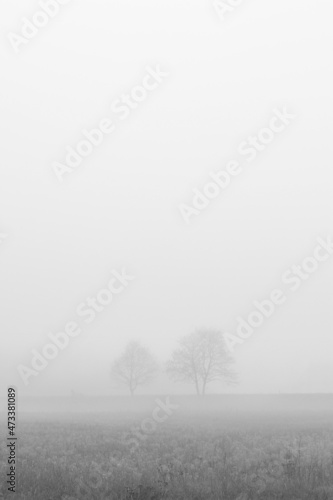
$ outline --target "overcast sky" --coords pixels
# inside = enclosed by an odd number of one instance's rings
[[[1,313],[0,390],[14,383],[24,395],[67,395],[72,389],[86,394],[115,394],[118,390],[109,379],[110,363],[132,338],[140,339],[163,363],[181,336],[203,326],[234,333],[239,315],[246,318],[254,308],[253,302],[265,300],[276,287],[285,291],[286,301],[234,352],[240,383],[234,392],[333,392],[332,292],[333,254],[294,292],[280,279],[288,269],[313,255],[317,238],[333,237],[332,158],[332,5],[330,0],[246,0],[221,20],[213,6],[213,0],[74,0],[60,8],[58,15],[16,53],[7,36],[10,32],[20,33],[23,17],[30,19],[40,8],[35,0],[15,0],[0,3],[1,57],[0,125],[1,131],[0,232],[8,235],[0,244],[0,295]],[[142,82],[148,69],[157,67],[169,74],[125,120],[116,119],[116,129],[60,183],[52,167],[54,161],[64,163],[66,146],[75,147],[82,138],[81,130],[95,128],[102,119],[115,117],[110,104]],[[30,366],[32,349],[42,350],[50,332],[60,332],[70,320],[79,323],[83,331],[25,387],[16,369],[19,364]],[[211,171],[224,170],[230,160],[237,160],[244,169],[199,215],[193,215],[186,225],[178,206],[192,203],[194,189],[204,189]],[[114,271],[123,269],[136,278],[88,325],[77,314],[77,306],[106,287]],[[277,108],[296,116],[251,163],[238,152],[239,145],[268,125]],[[190,386],[178,386],[163,380],[141,391],[193,391]],[[209,390],[229,391],[220,383]]]

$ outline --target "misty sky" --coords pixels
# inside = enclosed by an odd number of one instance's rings
[[[0,4],[1,58],[0,126],[1,132],[0,232],[9,234],[0,246],[0,295],[1,313],[0,390],[14,383],[24,395],[67,395],[72,389],[86,394],[114,394],[120,392],[109,378],[110,363],[132,338],[141,339],[163,363],[176,345],[178,337],[204,326],[234,333],[238,316],[246,317],[254,308],[253,301],[266,299],[274,288],[284,288],[280,278],[290,267],[313,254],[317,238],[333,236],[332,211],[332,71],[330,65],[332,50],[331,1],[246,0],[222,22],[213,8],[213,0],[108,0],[73,0],[16,55],[7,38],[8,31],[19,32],[23,16],[30,18],[38,8],[37,1],[18,0]],[[234,352],[240,383],[234,392],[333,392],[332,292],[333,254],[295,293],[288,292],[286,302]],[[81,129],[92,129],[110,113],[110,103],[142,82],[147,66],[158,65],[170,75],[153,91],[79,167],[60,184],[51,168],[54,161],[64,161],[66,145],[75,146],[82,138]],[[17,372],[17,364],[30,365],[31,349],[40,349],[48,340],[47,333],[60,331],[68,321],[78,321],[76,306],[103,289],[111,278],[111,271],[125,269],[136,278],[89,326],[81,321],[82,333],[25,388]],[[201,189],[209,180],[209,172],[223,169],[233,159],[241,161],[245,170],[200,214],[185,224],[178,205],[191,203],[194,188]],[[267,125],[275,109],[285,107],[297,117],[250,163],[238,153],[238,145]],[[176,385],[163,378],[140,392],[188,392],[192,387]],[[231,391],[218,383],[210,391]]]

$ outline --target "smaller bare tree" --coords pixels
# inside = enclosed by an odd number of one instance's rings
[[[154,357],[146,348],[136,341],[131,341],[127,346],[121,356],[112,363],[111,372],[112,378],[125,385],[126,385],[130,392],[132,397],[138,386],[148,383],[154,378],[158,370],[158,365]]]
[[[200,329],[191,334],[184,337],[180,340],[180,347],[172,353],[172,356],[166,367],[167,372],[174,381],[188,381],[193,383],[195,387],[197,395],[205,396],[207,385],[211,382],[224,379],[228,383],[236,383],[237,379],[236,375],[231,369],[233,360],[227,351],[223,337],[220,331]]]

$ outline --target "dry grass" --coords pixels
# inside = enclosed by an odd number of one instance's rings
[[[134,452],[130,453],[123,436],[134,422],[139,424],[143,415],[92,415],[88,418],[44,420],[39,421],[22,416],[20,423],[19,460],[18,478],[20,495],[6,495],[4,483],[1,490],[5,498],[36,500],[112,499],[117,500],[208,500],[329,500],[333,499],[333,426],[328,417],[313,416],[302,421],[299,416],[261,417],[247,414],[243,416],[216,413],[200,416],[178,414],[158,426],[157,430],[146,438]],[[5,452],[2,447],[0,458],[1,478],[5,477]],[[79,480],[82,486],[78,491]]]

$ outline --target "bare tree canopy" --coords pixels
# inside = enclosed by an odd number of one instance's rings
[[[158,371],[158,365],[151,353],[137,341],[131,341],[125,349],[122,355],[113,362],[111,369],[111,376],[119,382],[127,386],[132,396],[139,385],[143,385],[151,381]]]
[[[176,381],[189,381],[194,383],[197,395],[205,395],[207,385],[211,382],[224,379],[228,383],[235,383],[237,378],[235,373],[230,368],[233,362],[233,358],[228,354],[221,331],[209,329],[200,329],[184,337],[180,341],[180,347],[173,352],[171,359],[167,364],[167,371],[171,378]]]

